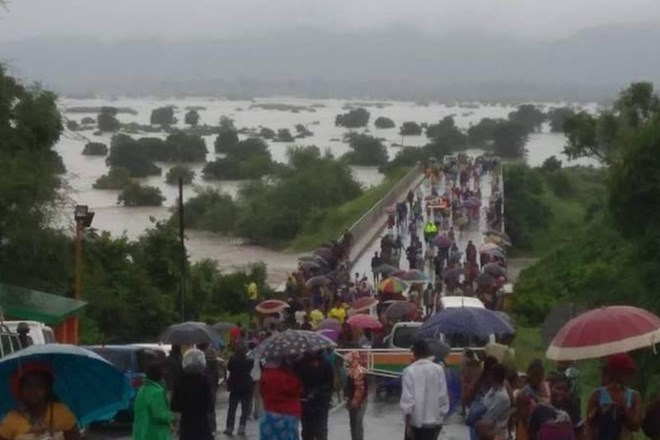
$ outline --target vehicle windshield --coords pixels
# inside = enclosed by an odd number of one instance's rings
[[[128,371],[133,371],[135,368],[132,361],[132,352],[130,351],[113,350],[103,349],[93,349],[92,350],[105,359],[111,363],[118,369],[125,372]]]
[[[419,327],[400,327],[395,330],[392,341],[392,345],[398,348],[411,348],[414,342]]]

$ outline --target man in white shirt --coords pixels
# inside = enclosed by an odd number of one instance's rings
[[[405,417],[406,429],[405,440],[436,440],[441,430],[444,419],[449,409],[449,399],[447,390],[445,373],[442,366],[434,363],[430,358],[431,354],[428,343],[424,340],[417,340],[412,348],[415,361],[404,370],[402,380],[402,393],[400,404]]]

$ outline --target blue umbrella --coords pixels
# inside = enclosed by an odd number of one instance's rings
[[[438,333],[445,334],[457,334],[472,335],[483,339],[488,338],[491,334],[506,335],[510,335],[515,333],[514,328],[506,320],[496,313],[487,309],[472,307],[456,307],[442,310],[427,320],[420,328],[418,334],[425,337],[435,337]]]
[[[93,421],[110,419],[120,410],[128,408],[132,391],[123,373],[106,360],[93,352],[76,346],[59,344],[49,344],[45,345],[34,345],[19,351],[0,360],[0,383],[4,385],[0,390],[0,418],[18,406],[11,389],[12,381],[22,368],[28,367],[32,364],[42,364],[53,372],[54,380],[54,391],[60,401],[65,404],[76,415],[80,426],[86,426]]]

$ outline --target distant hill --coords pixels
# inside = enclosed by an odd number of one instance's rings
[[[27,79],[40,81],[61,92],[73,94],[106,94],[161,95],[196,94],[248,97],[282,94],[312,97],[427,99],[453,100],[462,99],[505,100],[509,101],[543,99],[590,100],[605,98],[635,79],[660,80],[660,62],[655,45],[660,39],[660,25],[635,27],[613,26],[588,29],[561,40],[551,41],[526,40],[496,35],[467,32],[444,35],[427,35],[409,29],[395,28],[347,33],[334,33],[305,29],[267,35],[221,40],[169,41],[143,40],[103,41],[92,38],[42,38],[0,43],[0,58],[16,74]]]

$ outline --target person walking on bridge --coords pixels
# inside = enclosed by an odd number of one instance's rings
[[[430,358],[432,354],[426,340],[420,339],[413,344],[412,350],[415,361],[403,371],[402,382],[402,392],[400,404],[405,417],[405,440],[437,440],[441,430],[444,419],[449,410],[449,400],[445,374],[442,366],[433,362]]]
[[[371,260],[371,267],[373,275],[374,284],[378,283],[379,279],[379,274],[376,269],[380,266],[382,265],[382,259],[379,257],[378,252],[375,252],[374,255]]]

